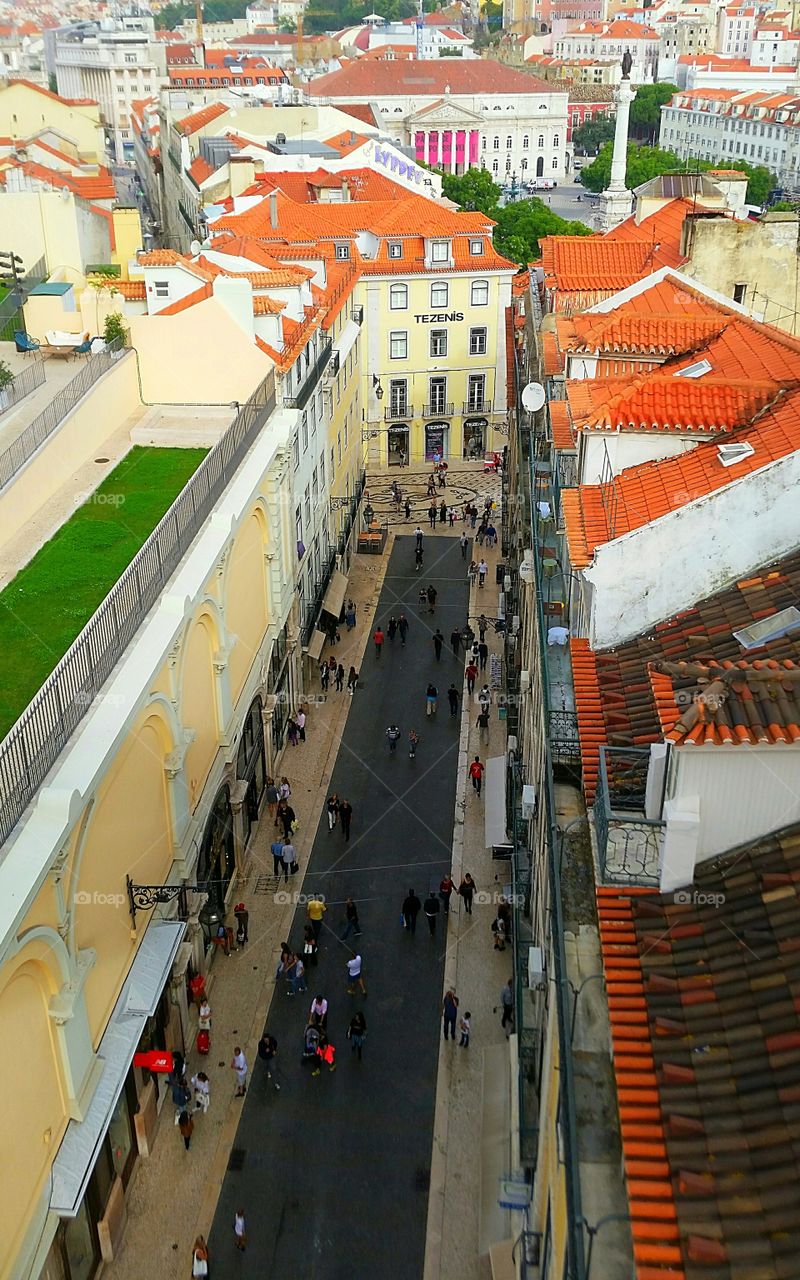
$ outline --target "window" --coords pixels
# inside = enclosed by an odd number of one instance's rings
[[[342,448],[341,431],[337,433],[337,461],[339,466],[341,466],[342,456]]]
[[[169,281],[155,281],[155,294],[157,298],[169,298]]]
[[[522,143],[522,149],[529,149],[529,137],[527,134],[523,136]]]
[[[513,147],[513,139],[512,135],[507,135],[506,140],[506,149],[509,150]]]
[[[335,470],[334,451],[333,446],[331,446],[330,453],[330,465],[331,483],[335,476]]]
[[[319,490],[318,469],[315,467],[312,474],[312,497],[316,506],[319,498]]]
[[[401,242],[390,242],[388,247],[389,249],[389,255],[390,259],[401,259],[403,255],[403,247]]]
[[[478,239],[479,240],[470,240],[470,254],[473,256],[479,256],[483,254],[484,250],[484,245],[482,240]]]
[[[492,171],[495,175],[499,173],[499,162],[496,158],[492,164]]]
[[[394,284],[390,286],[389,295],[389,299],[390,309],[394,310],[407,309],[408,305],[408,287],[404,284]]]
[[[303,454],[307,451],[309,442],[308,421],[308,417],[307,412],[303,412],[301,420],[302,448]]]
[[[429,379],[429,411],[431,415],[438,414],[442,414],[446,412],[446,378],[442,377],[437,377]]]
[[[337,244],[335,247],[335,255],[337,260],[349,260],[350,256],[350,246],[347,244]]]
[[[553,169],[556,170],[559,168],[559,162],[558,157],[553,157],[552,166]]]
[[[295,434],[292,441],[293,463],[296,472],[299,468],[300,459],[299,446],[299,439],[297,434]]]
[[[494,137],[493,142],[493,150],[500,150],[500,141],[499,137]]]
[[[521,163],[521,170],[524,172],[528,167],[528,163],[527,158],[522,158]]]
[[[307,527],[310,531],[312,522],[311,517],[311,498],[310,485],[307,485],[305,489],[304,499],[305,519]]]
[[[302,554],[299,549],[303,544],[303,523],[302,508],[299,503],[296,508],[295,516],[296,534],[296,539],[298,546],[298,554]]]
[[[544,147],[544,135],[539,133],[538,138],[538,148],[541,149]]]
[[[469,336],[469,355],[485,355],[487,350],[487,330],[484,326],[479,328],[471,328]]]
[[[506,160],[505,169],[506,173],[511,173],[512,163],[510,158]]]
[[[391,417],[396,418],[408,416],[407,382],[404,380],[390,380],[389,389],[390,413]]]
[[[432,310],[437,311],[448,308],[449,285],[445,282],[433,282],[430,287],[430,305]]]
[[[406,359],[408,354],[407,331],[392,331],[390,334],[390,359]]]
[[[478,375],[470,375],[468,381],[468,393],[467,412],[474,413],[482,411],[485,407],[485,375],[480,374]]]
[[[447,329],[432,329],[430,335],[430,357],[443,357],[447,355]]]
[[[471,306],[483,306],[488,305],[489,297],[489,285],[487,280],[474,280],[471,285]]]
[[[431,242],[431,247],[430,256],[432,262],[443,263],[449,262],[450,256],[450,242],[446,240],[437,240]]]
[[[324,491],[326,485],[325,470],[325,450],[323,449],[320,454],[319,461],[319,470],[321,486]]]
[[[553,144],[554,148],[558,148],[559,144],[559,135],[555,133],[553,140]]]
[[[733,299],[735,303],[742,304],[745,302],[747,288],[747,284],[744,282],[739,282],[734,284],[733,291]]]

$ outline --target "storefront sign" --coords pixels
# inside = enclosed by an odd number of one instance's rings
[[[464,428],[471,428],[476,430],[480,429],[484,429],[488,427],[488,419],[484,417],[471,417],[464,420]]]
[[[461,312],[450,312],[446,313],[422,314],[415,314],[414,318],[417,323],[430,324],[440,324],[450,322],[458,322],[463,321],[465,315]]]
[[[134,1067],[142,1067],[154,1073],[158,1072],[170,1074],[173,1070],[173,1055],[171,1051],[165,1050],[153,1050],[151,1051],[139,1052],[134,1054],[133,1063]]]
[[[410,182],[420,185],[425,181],[425,172],[399,154],[376,145],[374,151],[374,161],[399,177],[404,177]]]

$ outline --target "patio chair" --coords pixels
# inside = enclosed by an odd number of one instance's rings
[[[92,345],[95,340],[88,338],[79,345],[74,348],[74,354],[89,354],[92,349]]]
[[[39,351],[40,347],[40,342],[24,331],[14,331],[14,336],[15,346],[18,353],[33,353]]]

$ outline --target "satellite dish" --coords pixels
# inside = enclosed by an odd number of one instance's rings
[[[193,257],[197,257],[201,252],[202,247],[199,241],[193,238],[190,245],[190,252]]]
[[[524,387],[521,396],[523,407],[529,412],[535,412],[541,409],[545,403],[546,397],[544,389],[540,383],[531,382]]]
[[[523,560],[519,566],[519,578],[524,584],[529,585],[535,581],[535,571],[533,561]]]

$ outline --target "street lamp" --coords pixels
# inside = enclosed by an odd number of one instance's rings
[[[217,903],[209,897],[198,914],[198,921],[201,927],[205,946],[209,947],[216,936],[218,926],[223,920],[223,915]]]
[[[373,375],[372,383],[374,392],[376,397],[379,401],[383,399],[384,391],[379,379],[376,375]]]

